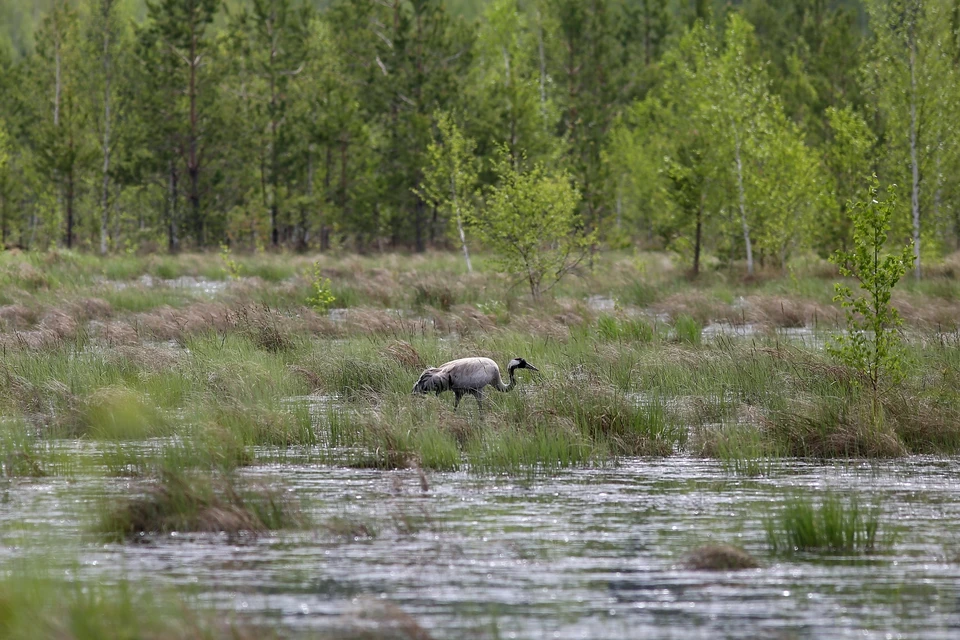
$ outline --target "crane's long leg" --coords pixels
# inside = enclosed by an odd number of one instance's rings
[[[478,390],[471,390],[470,393],[476,398],[478,405],[478,410],[481,418],[483,414],[482,397],[482,391]]]

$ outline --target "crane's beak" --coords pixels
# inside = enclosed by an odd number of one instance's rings
[[[529,369],[536,372],[539,372],[539,369],[528,363],[526,363],[525,368]]]

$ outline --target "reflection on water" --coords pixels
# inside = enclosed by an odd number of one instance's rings
[[[305,500],[317,524],[338,517],[373,523],[377,536],[354,540],[333,536],[323,528],[240,541],[220,536],[169,536],[146,545],[104,545],[81,537],[92,499],[135,489],[137,480],[40,478],[7,485],[7,499],[0,505],[1,561],[23,552],[16,544],[29,531],[41,531],[55,541],[78,540],[82,577],[109,580],[124,572],[137,581],[199,588],[203,601],[250,614],[293,629],[332,630],[356,624],[357,613],[374,601],[401,608],[438,638],[491,637],[544,638],[785,638],[892,637],[954,638],[960,636],[960,564],[948,561],[960,540],[959,460],[916,458],[896,462],[820,465],[785,461],[768,478],[743,478],[725,473],[717,463],[685,457],[625,460],[614,468],[568,471],[544,477],[477,476],[466,472],[429,474],[429,490],[424,492],[416,470],[385,472],[314,465],[316,450],[289,455],[285,464],[250,467],[243,474],[268,481],[279,478]],[[762,523],[793,491],[802,488],[817,494],[858,492],[864,501],[882,499],[886,526],[898,529],[900,537],[891,554],[860,559],[778,559],[767,556]],[[738,544],[762,560],[764,568],[734,573],[694,571],[683,567],[684,554],[709,540]]]

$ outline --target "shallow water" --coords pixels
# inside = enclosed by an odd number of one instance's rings
[[[612,468],[573,470],[524,477],[428,472],[426,492],[416,471],[357,470],[312,464],[318,451],[290,452],[285,463],[252,467],[243,472],[251,478],[282,482],[304,500],[316,524],[341,516],[367,523],[378,531],[373,539],[341,539],[320,528],[244,541],[218,536],[167,536],[142,545],[101,544],[81,537],[93,499],[135,489],[140,481],[125,479],[43,478],[10,481],[0,508],[0,562],[23,553],[22,532],[55,542],[76,541],[80,578],[110,580],[124,575],[136,582],[190,587],[203,601],[270,621],[271,626],[307,631],[356,629],[376,623],[377,607],[398,607],[438,638],[807,638],[866,637],[955,638],[960,634],[960,564],[948,561],[960,543],[959,459],[916,458],[885,463],[814,465],[802,462],[779,462],[767,478],[743,478],[724,471],[717,463],[687,457],[624,460]],[[885,514],[881,530],[894,528],[900,536],[890,553],[856,558],[772,558],[766,550],[762,520],[799,488],[820,496],[827,491],[858,495],[867,502],[881,498]],[[682,568],[683,557],[699,544],[714,541],[737,543],[761,559],[763,569],[713,573]],[[77,453],[94,456],[89,444]]]

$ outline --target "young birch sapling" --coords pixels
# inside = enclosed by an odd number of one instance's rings
[[[878,181],[874,175],[867,200],[858,202],[851,209],[853,232],[853,251],[837,251],[830,260],[838,265],[841,276],[855,278],[861,291],[856,292],[847,284],[835,283],[835,299],[845,310],[848,333],[837,337],[827,346],[829,352],[846,365],[856,370],[869,389],[871,396],[874,425],[881,421],[879,397],[884,386],[898,383],[902,378],[902,345],[898,330],[902,323],[898,311],[891,303],[891,294],[897,283],[913,263],[912,244],[908,244],[896,253],[884,253],[891,218],[897,206],[896,185],[889,186],[886,200],[878,200]]]

